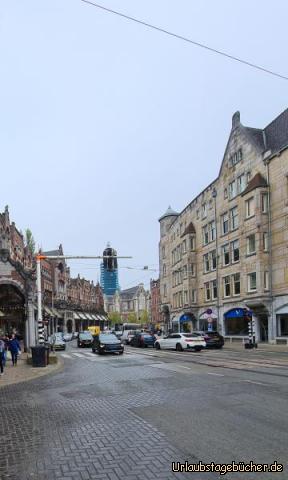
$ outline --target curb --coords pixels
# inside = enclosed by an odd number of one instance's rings
[[[3,388],[13,385],[17,385],[21,383],[25,383],[36,380],[39,378],[46,376],[51,375],[58,373],[63,369],[64,365],[64,361],[58,357],[57,356],[58,360],[57,363],[53,369],[51,370],[46,370],[47,367],[40,368],[30,367],[29,372],[35,371],[39,372],[38,374],[33,377],[25,378],[26,377],[18,379],[20,378],[14,380],[12,379],[6,383],[2,383],[1,379],[0,382],[0,389]]]

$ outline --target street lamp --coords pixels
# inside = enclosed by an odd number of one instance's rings
[[[219,327],[219,309],[220,311],[219,302],[220,289],[219,282],[219,269],[218,242],[218,238],[217,217],[217,203],[216,205],[217,191],[215,187],[214,186],[212,193],[212,197],[214,200],[214,207],[215,227],[215,233],[216,239],[215,237],[216,257],[216,275],[217,295],[217,301],[216,305],[217,311],[217,331]]]

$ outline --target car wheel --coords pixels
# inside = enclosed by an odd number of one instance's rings
[[[155,344],[155,348],[158,350],[162,349],[161,348],[160,344],[157,342]]]
[[[194,350],[196,352],[200,352],[201,351],[201,347],[195,347]]]
[[[223,347],[223,345],[218,346],[215,348],[219,349],[222,349]]]
[[[119,355],[121,355],[125,352],[123,351],[121,351],[120,350]]]
[[[177,343],[176,346],[176,351],[183,351],[183,349],[180,343]]]
[[[92,352],[95,353],[96,352],[95,349],[92,348]]]

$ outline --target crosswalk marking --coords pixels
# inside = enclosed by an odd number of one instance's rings
[[[86,356],[81,353],[79,353],[73,352],[73,355],[78,357],[85,358],[85,357]]]
[[[72,356],[68,354],[64,353],[61,353],[61,355],[62,357],[72,359]]]

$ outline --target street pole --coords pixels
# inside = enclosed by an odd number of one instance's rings
[[[41,277],[41,260],[39,254],[36,258],[37,272],[37,308],[38,306],[37,318],[38,341],[39,345],[43,345],[44,343],[44,329],[42,315],[42,298]]]

